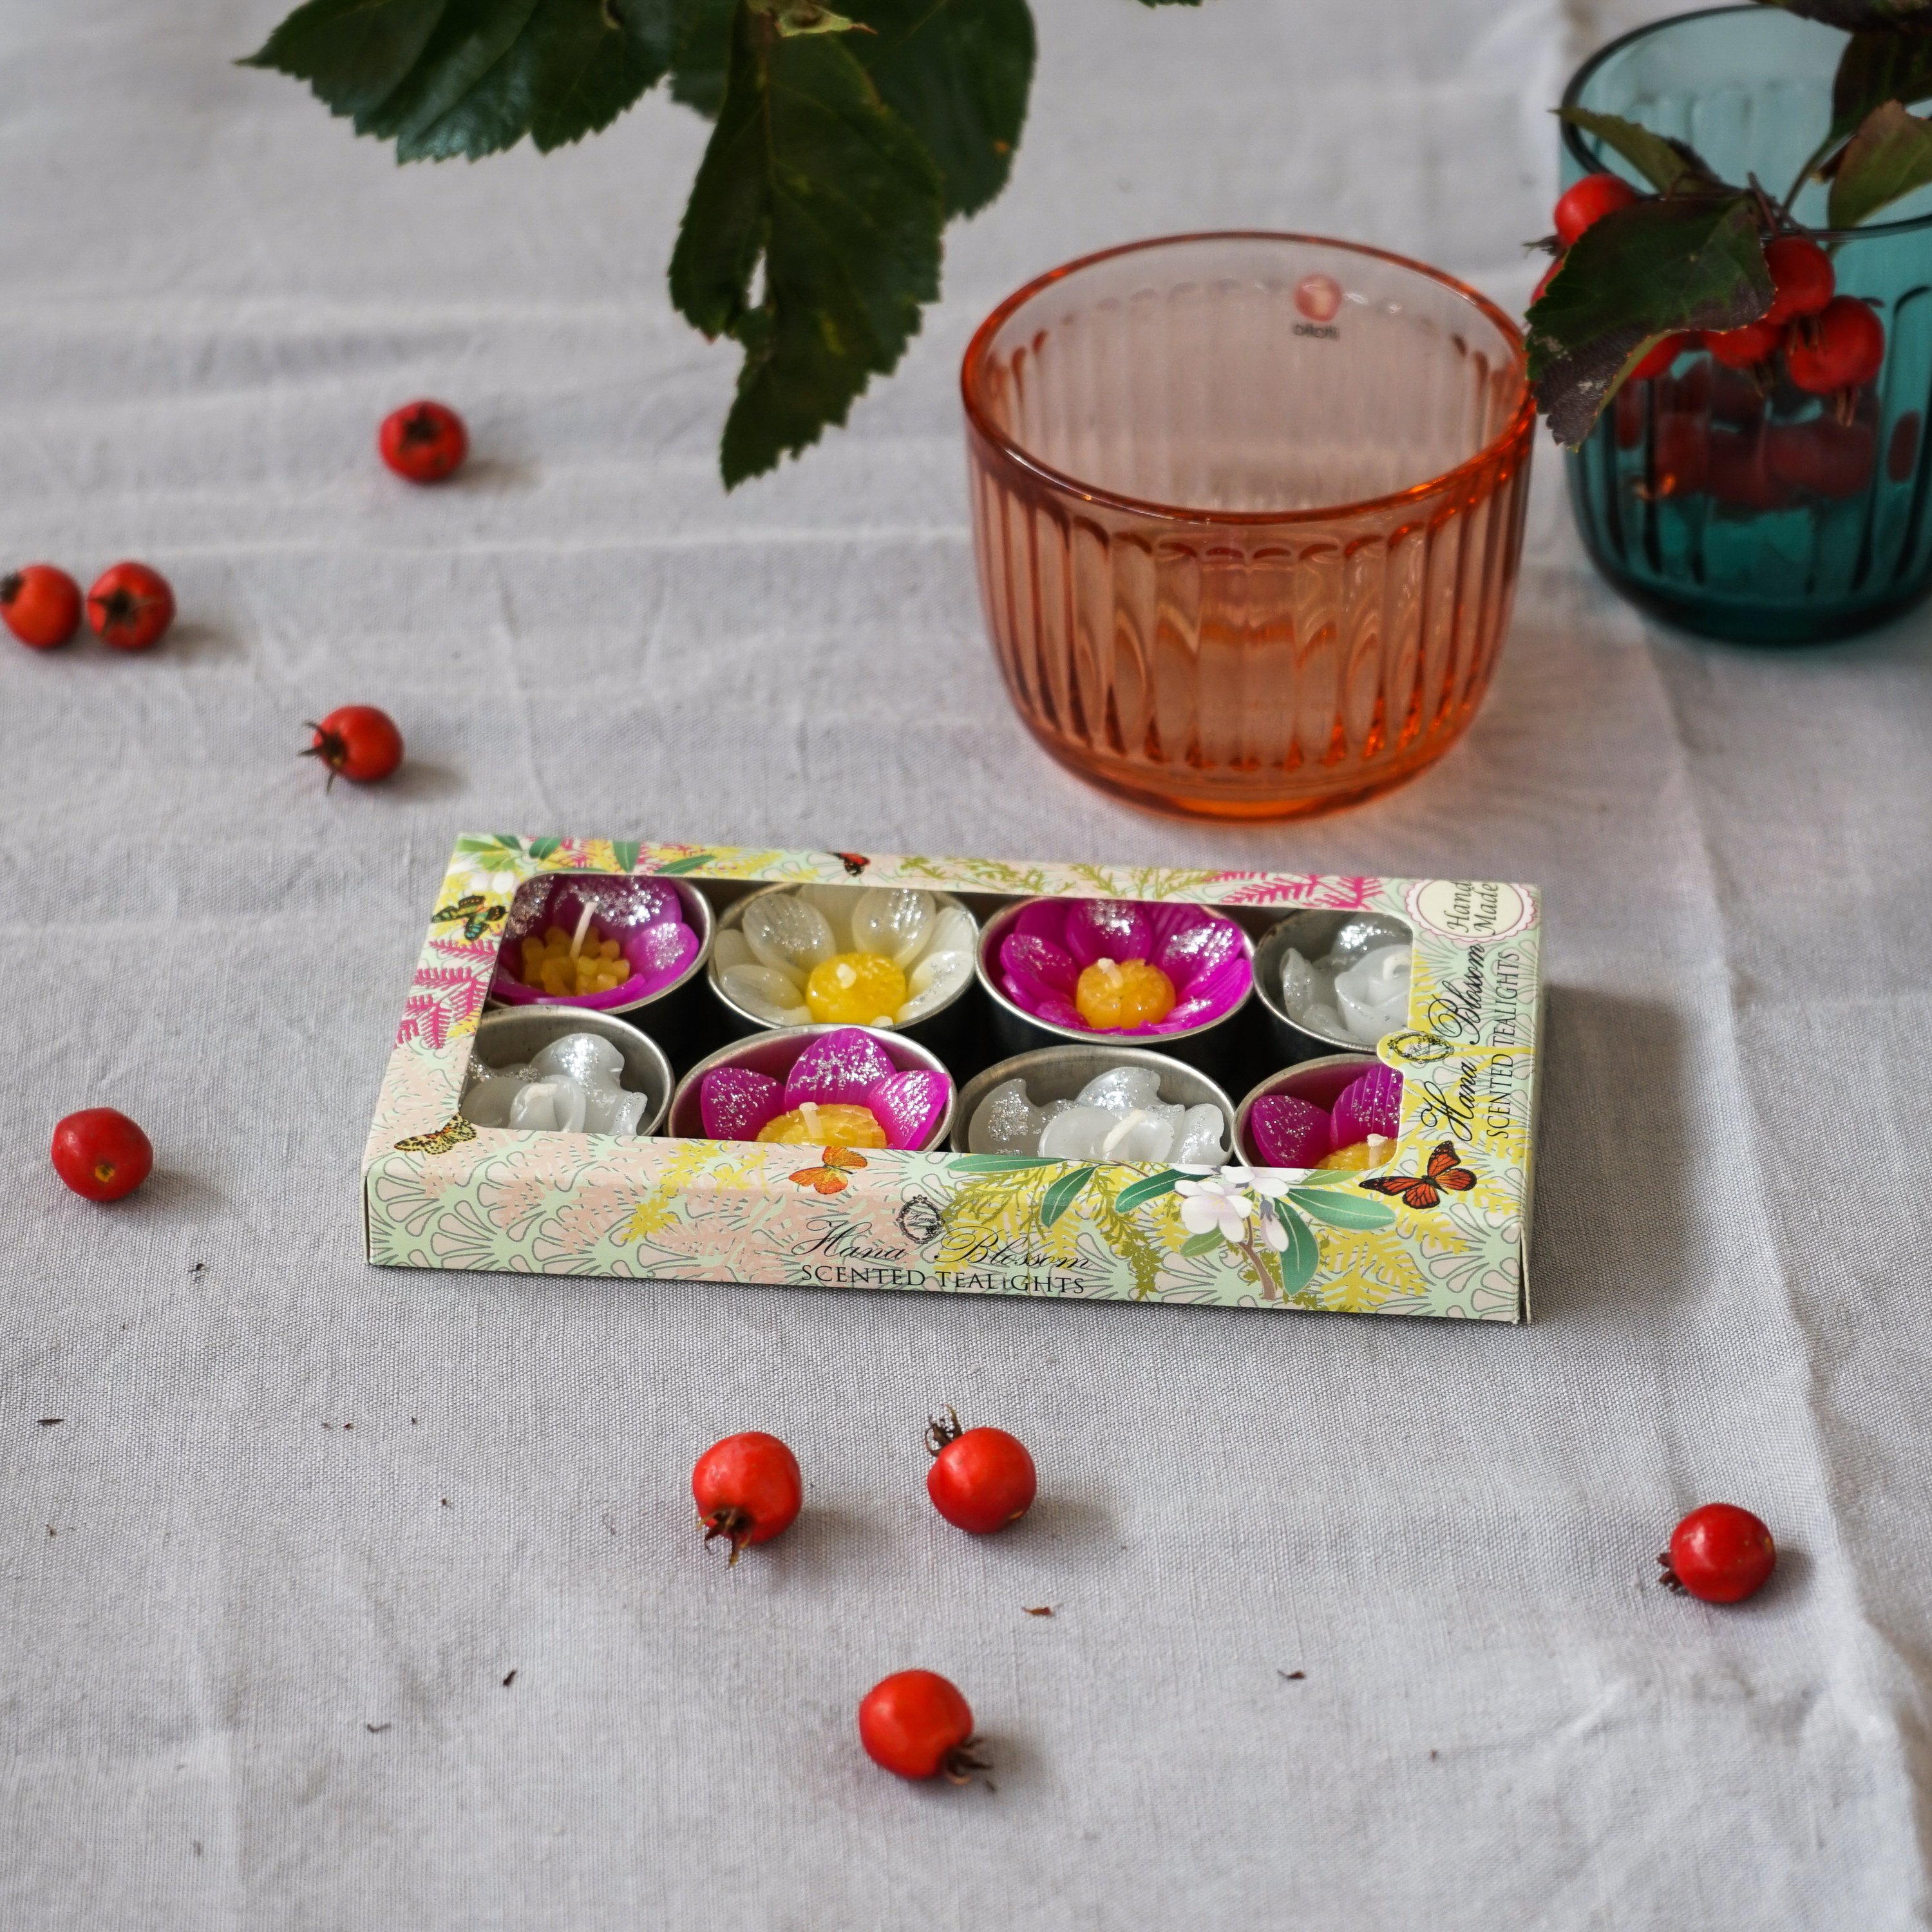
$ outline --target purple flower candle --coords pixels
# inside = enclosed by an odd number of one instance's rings
[[[994,921],[982,949],[982,969],[994,989],[1029,1018],[1065,1034],[1162,1038],[1196,1032],[1226,1018],[1241,1005],[1252,985],[1252,944],[1234,920],[1209,907],[1187,902],[1040,899],[1028,902],[1009,920]]]
[[[708,913],[693,888],[689,898],[673,883],[656,879],[553,873],[524,887],[512,909],[491,991],[491,998],[507,1006],[542,1004],[616,1012],[656,1001],[689,978],[703,956],[710,927]],[[579,944],[614,941],[620,965],[628,967],[628,974],[608,989],[580,994],[550,992],[520,976],[528,941],[552,928],[574,936]]]
[[[764,1034],[725,1050],[688,1075],[673,1106],[673,1134],[738,1141],[770,1140],[922,1150],[938,1144],[950,1124],[954,1094],[952,1082],[930,1054],[902,1036],[854,1028],[814,1028]]]

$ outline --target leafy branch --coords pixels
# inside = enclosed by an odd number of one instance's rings
[[[1623,383],[1649,373],[1652,360],[1703,334],[1730,334],[1772,316],[1779,294],[1766,260],[1766,247],[1784,236],[1805,234],[1790,212],[1802,190],[1815,179],[1829,182],[1826,220],[1834,230],[1856,226],[1932,181],[1932,122],[1906,110],[1932,97],[1932,0],[1762,0],[1847,33],[1834,80],[1830,125],[1778,202],[1755,181],[1726,184],[1689,145],[1621,117],[1570,108],[1560,115],[1622,160],[1652,192],[1600,217],[1576,238],[1540,287],[1527,316],[1531,381],[1559,442],[1580,445]]]
[[[1028,0],[844,0],[842,13],[814,0],[306,0],[244,63],[298,78],[358,134],[394,142],[399,161],[484,158],[530,140],[544,153],[598,132],[668,77],[672,97],[716,123],[688,200],[670,269],[673,302],[707,337],[731,338],[745,358],[720,450],[727,487],[770,470],[841,422],[872,377],[894,370],[938,290],[944,224],[984,208],[1006,185],[1025,118],[1036,49]],[[1200,0],[1140,0],[1145,7]]]

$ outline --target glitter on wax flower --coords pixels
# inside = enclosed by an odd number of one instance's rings
[[[765,1025],[853,1024],[888,1028],[913,1024],[951,1001],[971,976],[978,931],[969,913],[915,889],[814,885],[760,895],[747,904],[740,926],[721,932],[714,946],[716,983],[731,1003]]]
[[[560,873],[530,883],[514,902],[490,997],[508,1005],[552,1004],[604,1010],[635,1006],[669,989],[692,968],[703,942],[688,921],[684,902],[673,885],[656,879]]]
[[[1051,1025],[1074,1031],[1163,1035],[1190,1031],[1224,1018],[1240,1006],[1252,986],[1251,948],[1242,930],[1228,916],[1200,904],[1040,898],[1024,907],[1000,940],[996,978],[1001,991],[1024,1012]]]
[[[928,1145],[941,1126],[952,1099],[952,1083],[945,1074],[923,1069],[898,1071],[878,1041],[860,1028],[843,1027],[807,1041],[783,1082],[747,1066],[728,1064],[712,1069],[698,1084],[704,1136],[714,1139],[875,1146],[916,1150]],[[854,1133],[852,1142],[841,1138],[841,1131]]]

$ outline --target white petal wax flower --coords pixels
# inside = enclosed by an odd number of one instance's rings
[[[972,976],[977,934],[970,914],[916,889],[815,885],[761,895],[748,905],[740,924],[719,932],[714,948],[713,968],[718,988],[736,1006],[769,1027],[802,1025],[817,1021],[890,1028],[914,1024],[952,999]],[[874,997],[880,1010],[865,1010]]]
[[[1225,1174],[1177,1182],[1176,1191],[1182,1198],[1181,1220],[1191,1234],[1202,1234],[1217,1229],[1226,1241],[1238,1244],[1247,1237],[1247,1222],[1256,1213],[1255,1201],[1233,1176],[1244,1173],[1242,1170],[1228,1170]]]

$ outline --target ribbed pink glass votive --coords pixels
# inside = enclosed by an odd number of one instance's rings
[[[1519,331],[1494,304],[1436,271],[1375,250],[1298,235],[1224,232],[1150,241],[1085,258],[1040,278],[1000,305],[975,334],[962,367],[975,537],[983,599],[1006,685],[1022,718],[1051,752],[1080,774],[1142,803],[1228,818],[1288,818],[1362,799],[1412,776],[1455,742],[1483,698],[1507,626],[1519,559],[1534,418]]]

